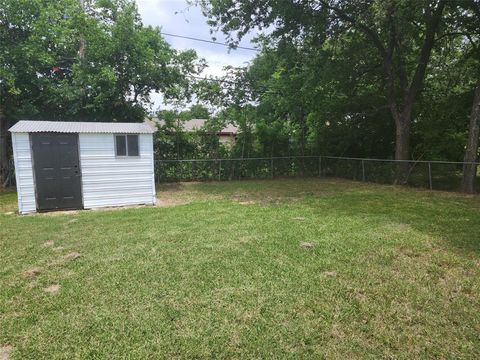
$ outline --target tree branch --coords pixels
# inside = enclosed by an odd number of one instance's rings
[[[325,0],[321,0],[320,3],[326,8],[334,12],[337,17],[352,24],[352,25],[360,30],[370,38],[375,46],[379,51],[383,59],[387,56],[387,52],[381,40],[378,35],[375,31],[364,24],[359,22],[352,16],[347,14],[346,12],[339,8],[331,5]]]
[[[440,0],[433,14],[430,13],[430,9],[427,5],[426,12],[428,17],[425,37],[420,56],[413,78],[405,98],[405,104],[410,107],[413,106],[413,101],[423,85],[426,70],[435,40],[436,33],[438,29],[445,4],[445,0]]]

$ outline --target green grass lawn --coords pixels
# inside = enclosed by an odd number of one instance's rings
[[[157,193],[162,206],[21,216],[11,213],[16,207],[14,193],[0,192],[0,349],[14,359],[99,358],[480,358],[480,197],[332,180],[309,179],[162,185]]]

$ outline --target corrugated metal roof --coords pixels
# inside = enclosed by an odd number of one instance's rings
[[[31,133],[32,132],[47,132],[70,133],[154,133],[154,129],[149,125],[145,123],[96,122],[79,122],[47,121],[39,121],[23,120],[18,122],[8,130],[11,132]]]

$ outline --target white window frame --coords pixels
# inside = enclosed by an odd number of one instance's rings
[[[114,147],[115,157],[118,158],[139,158],[140,156],[140,138],[139,134],[113,134],[114,138]],[[128,148],[128,143],[127,136],[130,136],[128,135],[132,135],[137,137],[138,141],[137,140],[138,146],[138,155],[129,155]],[[117,152],[117,137],[122,135],[125,139],[125,144],[126,154],[124,155],[118,155]]]

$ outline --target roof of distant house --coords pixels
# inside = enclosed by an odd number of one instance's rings
[[[180,122],[183,124],[183,130],[187,132],[193,132],[191,131],[201,130],[205,126],[209,119],[191,119]],[[234,135],[238,133],[238,129],[235,125],[231,124],[227,124],[223,129],[218,132],[219,135]],[[152,118],[144,120],[151,126],[155,128],[157,124],[161,126],[165,124],[164,120],[156,118]]]

